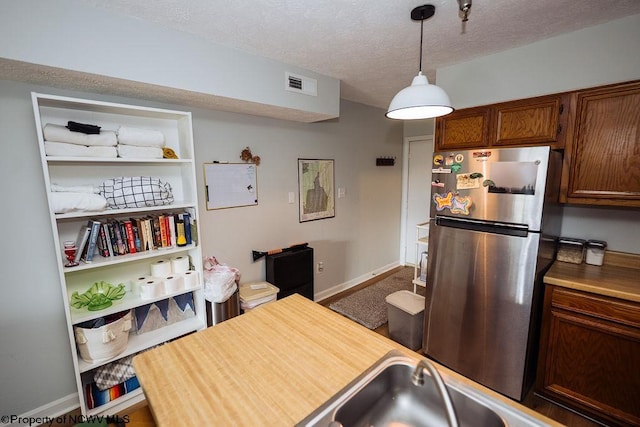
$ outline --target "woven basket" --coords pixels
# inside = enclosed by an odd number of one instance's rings
[[[98,362],[110,359],[121,353],[126,349],[130,330],[132,326],[132,318],[131,313],[129,310],[125,315],[114,321],[98,328],[90,328],[74,327],[75,338],[81,358],[88,362]]]

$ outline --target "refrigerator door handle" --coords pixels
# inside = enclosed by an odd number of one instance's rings
[[[501,222],[477,220],[465,218],[465,219],[440,216],[436,216],[435,220],[435,224],[441,226],[484,232],[502,234],[521,237],[526,237],[529,232],[528,226],[520,224],[502,223]]]

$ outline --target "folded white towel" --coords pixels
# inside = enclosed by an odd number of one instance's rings
[[[51,192],[62,192],[85,193],[92,193],[99,194],[99,190],[98,186],[88,185],[65,186],[53,183],[51,185]]]
[[[117,152],[116,147],[96,146],[86,146],[67,143],[44,141],[45,149],[46,156],[78,157],[117,158]]]
[[[65,213],[77,211],[103,211],[107,206],[107,200],[99,194],[66,192],[51,192],[50,195],[51,203],[51,207],[55,213]]]
[[[119,157],[124,158],[136,158],[159,159],[163,159],[163,152],[162,148],[147,146],[139,146],[123,144],[118,144],[117,147]]]
[[[64,126],[53,124],[46,124],[43,129],[44,134],[44,138],[46,141],[67,143],[88,146],[115,146],[117,143],[117,138],[114,131],[102,131],[98,134],[85,134],[81,132],[77,132],[71,131]]]
[[[120,126],[117,132],[118,143],[139,146],[155,147],[162,148],[165,144],[165,138],[162,132],[155,130],[145,129],[130,127]]]

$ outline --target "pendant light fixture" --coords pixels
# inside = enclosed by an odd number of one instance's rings
[[[449,98],[445,91],[436,85],[429,84],[427,78],[422,72],[423,30],[424,20],[431,18],[435,12],[435,6],[427,4],[413,9],[410,16],[412,20],[421,22],[420,52],[420,59],[418,76],[414,77],[411,85],[403,89],[395,95],[390,104],[386,117],[393,119],[405,120],[424,119],[442,116],[450,113],[454,110],[451,106]]]

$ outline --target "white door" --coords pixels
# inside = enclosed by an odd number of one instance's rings
[[[429,207],[431,188],[431,175],[433,148],[433,138],[429,136],[406,138],[406,151],[408,160],[406,164],[407,171],[405,183],[406,205],[404,227],[404,257],[405,265],[414,265],[416,261],[416,225],[429,221]]]

